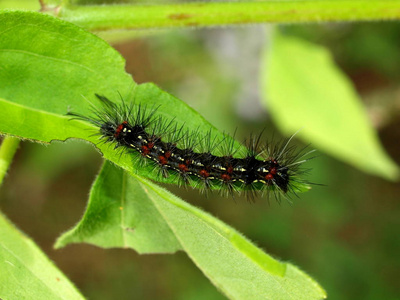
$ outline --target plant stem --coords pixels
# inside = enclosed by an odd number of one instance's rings
[[[246,2],[212,2],[173,4],[147,5],[72,6],[66,5],[60,9],[59,14],[61,18],[91,30],[97,31],[115,29],[144,29],[159,28],[219,26],[223,25],[261,23],[296,23],[319,22],[349,21],[396,20],[400,19],[400,1],[396,0],[309,0],[303,1],[293,0],[291,1]]]
[[[13,137],[5,137],[0,147],[0,187],[9,167],[12,161],[14,155],[17,149],[20,142],[21,141],[17,138]]]

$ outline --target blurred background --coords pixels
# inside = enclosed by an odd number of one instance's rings
[[[244,199],[221,198],[217,193],[207,199],[195,190],[183,190],[171,185],[165,187],[194,205],[202,208],[238,230],[267,252],[280,259],[297,265],[313,277],[326,289],[329,299],[400,299],[400,200],[400,185],[366,174],[323,153],[306,164],[312,169],[307,179],[326,186],[315,186],[290,204],[286,202],[280,204],[260,198],[254,203],[249,203]],[[74,283],[88,299],[225,299],[183,252],[172,255],[139,255],[132,250],[115,249],[107,250],[84,244],[68,246],[60,250],[53,250],[52,246],[56,238],[79,221],[85,209],[90,188],[103,160],[93,146],[83,142],[71,141],[47,146],[26,142],[22,143],[0,193],[0,209],[23,231],[28,234]],[[262,53],[268,49],[271,27],[259,25],[233,28],[155,31],[122,42],[104,35],[126,59],[126,69],[138,83],[153,82],[189,104],[220,130],[233,133],[237,129],[236,139],[241,140],[267,127],[266,137],[272,133],[279,134],[271,120],[269,112],[261,105],[259,81]],[[363,100],[371,122],[378,132],[385,149],[396,162],[400,163],[400,25],[393,22],[377,23],[313,25],[284,27],[285,32],[328,47],[337,63],[351,79]]]

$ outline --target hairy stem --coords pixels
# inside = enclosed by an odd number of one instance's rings
[[[12,137],[5,137],[0,147],[0,187],[9,167],[12,161],[14,155],[18,147],[20,141],[18,138]]]
[[[63,19],[88,29],[97,31],[115,29],[145,29],[183,27],[200,27],[239,24],[270,23],[296,23],[319,22],[351,21],[396,20],[400,19],[400,1],[396,0],[307,0],[303,1],[293,0],[291,1],[245,2],[220,2],[146,5],[73,6],[67,5],[59,9],[59,16]]]

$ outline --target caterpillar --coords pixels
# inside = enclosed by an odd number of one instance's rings
[[[95,125],[99,130],[96,134],[106,143],[114,144],[114,149],[120,149],[124,152],[136,152],[146,161],[151,161],[163,177],[167,177],[172,173],[178,174],[179,184],[195,186],[206,192],[215,189],[227,192],[225,194],[234,196],[238,192],[245,192],[252,200],[258,191],[263,195],[267,194],[268,198],[271,191],[280,203],[282,196],[290,201],[290,194],[295,194],[299,191],[298,184],[311,184],[300,177],[308,171],[301,168],[302,164],[311,159],[306,157],[315,150],[307,151],[308,146],[299,149],[289,144],[294,136],[280,143],[267,143],[260,145],[261,135],[250,137],[244,154],[239,157],[232,138],[212,139],[210,133],[203,134],[187,130],[184,125],[178,126],[175,120],[168,120],[156,115],[157,107],[147,107],[143,104],[135,106],[133,102],[129,104],[122,101],[116,104],[104,96],[95,94],[101,104],[100,108],[92,107],[92,117],[72,112],[67,113],[73,119],[79,119]],[[212,154],[216,152],[223,153],[218,155]]]

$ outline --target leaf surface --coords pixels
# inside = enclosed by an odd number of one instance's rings
[[[257,247],[232,228],[203,211],[188,204],[152,182],[137,176],[130,176],[107,161],[92,189],[88,208],[82,220],[72,229],[61,236],[55,246],[60,247],[70,243],[85,242],[104,247],[121,247],[132,248],[141,253],[185,251],[192,260],[215,285],[231,299],[322,299],[326,297],[325,291],[310,277],[292,264],[277,261]]]
[[[0,299],[66,299],[84,299],[74,286],[65,276],[46,256],[37,246],[35,243],[14,227],[4,216],[0,214]]]
[[[288,135],[300,130],[298,135],[316,147],[368,173],[393,180],[399,177],[399,168],[387,154],[380,143],[376,133],[368,119],[362,103],[350,81],[335,64],[329,52],[324,48],[296,38],[287,36],[276,32],[267,56],[263,80],[264,90],[264,102],[271,111],[273,117],[280,128]]]
[[[86,122],[71,120],[66,114],[68,110],[90,116],[92,106],[100,106],[95,93],[103,95],[116,102],[122,97],[126,102],[133,101],[137,104],[145,105],[149,110],[157,109],[157,115],[167,120],[172,120],[179,125],[184,125],[186,129],[203,135],[210,132],[211,136],[223,139],[224,135],[213,127],[201,116],[183,102],[150,83],[137,85],[125,71],[125,61],[114,49],[97,37],[71,24],[40,13],[13,11],[0,11],[0,117],[2,121],[0,125],[0,132],[40,142],[48,142],[70,138],[79,138],[92,142],[106,157],[130,171],[137,170],[139,174],[164,182],[177,182],[174,176],[168,179],[155,176],[152,167],[139,168],[135,154],[122,156],[109,145],[100,144],[98,137],[91,136],[99,131]]]
[[[46,15],[32,12],[12,12],[2,11],[0,15],[0,93],[0,133],[12,135],[41,142],[48,142],[70,138],[78,138],[93,142],[105,157],[130,172],[161,182],[177,183],[177,175],[173,174],[167,178],[158,176],[151,164],[143,167],[136,152],[124,155],[114,149],[112,145],[100,143],[98,136],[92,136],[100,131],[86,122],[73,120],[65,114],[69,111],[91,116],[91,107],[97,107],[101,104],[94,95],[99,94],[106,96],[115,102],[121,101],[121,96],[125,102],[133,101],[136,105],[140,104],[148,110],[156,110],[156,116],[162,117],[166,122],[173,121],[178,127],[184,126],[184,130],[198,140],[225,141],[221,144],[229,144],[232,138],[220,132],[195,111],[182,101],[163,91],[152,83],[137,85],[124,70],[124,61],[120,54],[99,38],[73,25]],[[234,140],[234,147],[243,151],[237,151],[236,155],[244,152],[244,146]],[[304,191],[308,189],[307,185],[298,184],[297,191]]]

